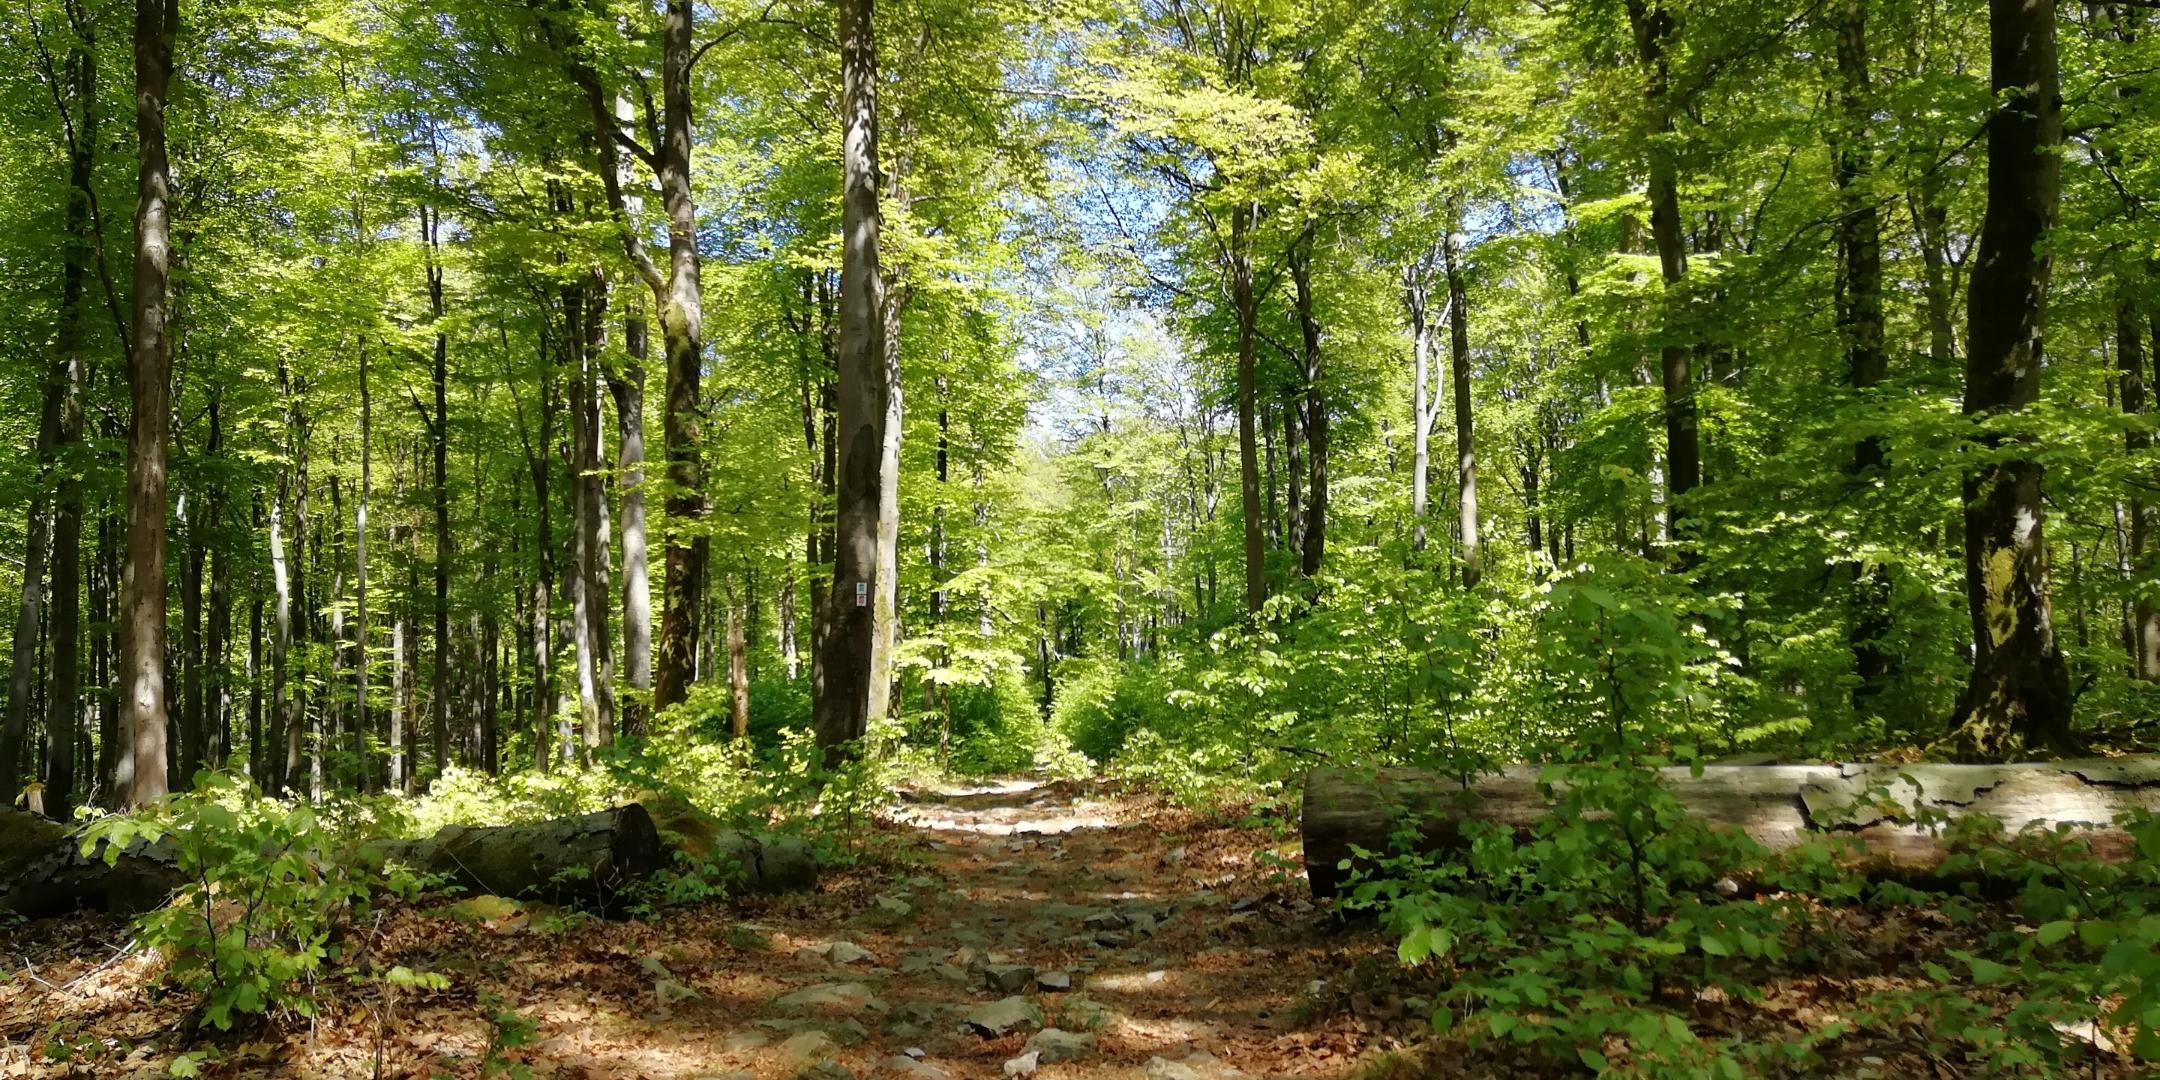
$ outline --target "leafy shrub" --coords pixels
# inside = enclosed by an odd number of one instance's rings
[[[409,896],[418,892],[421,881],[402,869],[385,870],[382,857],[367,847],[362,829],[335,826],[309,806],[264,798],[252,785],[223,774],[206,772],[197,777],[196,788],[130,814],[100,818],[86,830],[85,852],[104,842],[107,859],[116,859],[126,845],[139,841],[170,848],[186,881],[174,903],[139,917],[141,941],[168,954],[170,978],[202,994],[201,1020],[224,1031],[237,1016],[285,1011],[312,1016],[314,999],[309,987],[327,962],[335,961],[337,932],[379,892]]]

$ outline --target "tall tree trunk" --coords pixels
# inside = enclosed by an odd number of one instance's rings
[[[369,500],[372,484],[372,401],[368,376],[368,351],[363,338],[359,349],[360,429],[361,476],[356,489],[354,526],[356,615],[354,633],[354,715],[349,733],[355,788],[361,790],[369,789],[372,770],[367,760],[366,745],[370,665],[368,652],[370,631],[368,535],[369,529]]]
[[[572,487],[576,518],[574,539],[576,587],[572,595],[585,759],[589,765],[594,751],[612,741],[614,730],[613,670],[609,651],[606,512],[602,458],[600,357],[604,348],[608,281],[597,267],[588,277],[581,328],[585,339],[577,346],[577,368],[571,373],[573,466]]]
[[[46,569],[52,543],[51,503],[46,492],[53,475],[53,461],[67,389],[65,360],[51,363],[43,389],[35,456],[35,491],[29,503],[21,591],[12,642],[10,675],[4,719],[0,719],[0,808],[14,803],[23,776],[37,671]]]
[[[666,294],[660,309],[666,358],[666,407],[663,422],[671,485],[666,505],[670,520],[665,607],[653,697],[656,711],[684,700],[692,680],[710,540],[702,531],[703,500],[699,413],[699,381],[702,362],[702,310],[696,212],[691,185],[691,128],[692,0],[667,0],[663,48],[663,137],[658,156],[658,177],[669,224],[670,255]]]
[[[2126,283],[2119,287],[2115,313],[2120,407],[2126,416],[2140,416],[2150,409],[2142,321],[2134,287]],[[2133,676],[2143,680],[2160,682],[2160,604],[2156,604],[2149,588],[2139,588],[2133,605],[2128,645]],[[2160,566],[2156,566],[2154,506],[2133,493],[2127,505],[2126,558],[2134,581],[2150,581]],[[2125,449],[2132,458],[2143,457],[2152,444],[2149,432],[2135,425],[2125,430]]]
[[[1968,331],[1964,410],[1977,423],[2021,412],[2039,400],[2045,303],[2052,261],[2042,245],[2057,220],[2061,136],[2053,0],[1990,0],[1991,84],[1998,104],[1988,120],[1987,204],[1968,293]],[[1977,653],[1972,677],[1959,701],[1952,746],[1963,755],[2001,757],[2073,748],[2068,668],[2052,625],[2042,496],[2042,465],[2028,456],[1996,460],[1967,472],[1963,487],[1967,586]],[[1991,452],[2019,451],[2030,437],[1990,432],[1979,437]]]
[[[1429,540],[1426,521],[1429,499],[1430,449],[1432,427],[1437,417],[1437,395],[1432,384],[1432,326],[1430,321],[1428,275],[1424,265],[1407,268],[1404,274],[1404,301],[1411,332],[1411,353],[1413,368],[1412,465],[1411,488],[1412,551],[1423,552]]]
[[[1448,317],[1450,336],[1450,368],[1457,455],[1459,553],[1465,589],[1475,588],[1482,577],[1482,549],[1478,508],[1473,401],[1471,394],[1471,359],[1468,332],[1466,291],[1462,265],[1463,254],[1458,236],[1461,212],[1451,204],[1448,214],[1449,234],[1442,245],[1448,294]]]
[[[1257,614],[1267,599],[1260,474],[1255,345],[1258,314],[1251,251],[1255,212],[1251,203],[1243,202],[1232,209],[1228,258],[1231,296],[1237,336],[1237,401],[1244,552],[1245,602],[1248,614]]]
[[[731,735],[737,741],[748,740],[750,688],[747,660],[744,602],[734,595],[735,589],[730,586],[726,600],[726,642],[731,709]]]
[[[132,409],[127,451],[127,566],[123,604],[127,635],[123,682],[127,725],[134,764],[128,805],[140,807],[166,795],[167,712],[164,661],[165,648],[166,460],[170,408],[171,348],[167,309],[170,263],[170,170],[166,144],[165,110],[178,25],[178,0],[137,0],[134,43],[139,167],[132,300],[130,374]]]
[[[450,535],[447,480],[447,329],[442,325],[446,310],[443,269],[440,258],[440,212],[424,205],[421,210],[425,242],[425,268],[430,307],[430,320],[437,326],[433,338],[431,375],[433,414],[429,427],[432,473],[431,487],[434,531],[432,675],[430,699],[432,752],[434,773],[439,777],[448,765],[450,660],[449,619],[449,588],[454,548]]]
[[[1685,512],[1685,496],[1699,485],[1701,474],[1697,411],[1692,364],[1693,348],[1681,338],[1683,287],[1687,267],[1686,248],[1678,201],[1678,165],[1670,142],[1676,133],[1667,50],[1676,22],[1661,0],[1627,0],[1627,9],[1645,79],[1644,95],[1651,125],[1648,160],[1648,195],[1653,239],[1659,258],[1665,298],[1660,366],[1666,434],[1666,524],[1673,543],[1689,542],[1679,526]]]
[[[887,282],[883,299],[882,322],[883,343],[882,356],[885,407],[880,443],[876,565],[867,714],[872,719],[884,718],[890,710],[893,678],[893,656],[898,634],[898,610],[897,605],[900,459],[904,411],[900,356],[902,311],[906,303],[908,287],[902,282]],[[905,195],[896,189],[895,194],[904,205]]]
[[[878,73],[874,32],[874,0],[840,0],[843,145],[842,259],[839,304],[836,396],[840,462],[835,488],[836,534],[834,573],[818,658],[822,677],[814,704],[814,729],[828,767],[854,757],[867,730],[873,678],[874,622],[872,603],[879,560],[878,528],[885,479],[882,464],[889,383],[884,352],[876,100]]]
[[[1834,179],[1844,206],[1836,229],[1840,261],[1836,316],[1847,350],[1849,382],[1862,395],[1880,385],[1886,374],[1879,211],[1871,183],[1873,172],[1870,123],[1873,107],[1865,0],[1840,0],[1835,14],[1838,121],[1834,136]],[[1857,680],[1851,699],[1856,713],[1865,716],[1891,681],[1897,662],[1884,641],[1890,629],[1890,581],[1884,566],[1856,561],[1848,566],[1854,584],[1851,638]],[[1881,437],[1871,434],[1855,443],[1851,472],[1865,484],[1869,473],[1883,469],[1884,453]]]
[[[69,152],[69,180],[60,301],[56,331],[54,376],[61,385],[54,448],[54,460],[63,462],[83,443],[84,397],[87,386],[87,278],[92,259],[97,254],[92,205],[100,113],[97,95],[97,50],[89,21],[76,20],[75,36],[64,61],[73,116],[63,116]],[[60,821],[70,821],[75,800],[75,745],[84,720],[80,700],[80,656],[82,591],[81,555],[84,496],[79,467],[64,467],[59,472],[53,521],[48,646],[50,654],[46,722],[53,748],[47,763],[44,798],[47,813]],[[0,803],[12,802],[16,764],[0,763]]]
[[[213,769],[226,769],[231,749],[229,660],[232,632],[232,576],[236,545],[228,542],[225,535],[227,502],[222,484],[215,484],[206,495],[205,524],[213,544],[205,652],[207,745],[206,758]],[[207,450],[213,461],[223,453],[222,394],[214,390],[208,408],[210,435]]]
[[[623,570],[623,648],[626,679],[632,692],[622,706],[622,731],[633,738],[645,734],[647,710],[653,685],[651,607],[647,542],[643,409],[648,333],[642,305],[633,300],[624,320],[624,345],[631,362],[609,376],[609,390],[615,406],[617,427],[617,466],[620,479],[620,541]]]

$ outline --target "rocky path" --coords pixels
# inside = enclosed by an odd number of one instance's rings
[[[1316,917],[1283,876],[1254,859],[1263,835],[1207,826],[1174,811],[1088,797],[1074,790],[1025,780],[909,794],[895,816],[924,855],[918,873],[880,883],[862,915],[839,925],[808,911],[759,920],[755,927],[792,960],[766,1010],[727,1037],[739,1065],[694,1076],[721,1079],[890,1076],[925,1079],[1010,1076],[1230,1080],[1240,1076],[1347,1075],[1357,1063],[1360,1033],[1315,1025],[1311,982],[1332,967]]]
[[[182,1047],[212,1050],[201,1074],[218,1080],[522,1076],[543,1080],[927,1080],[1034,1076],[1049,1080],[1227,1080],[1242,1076],[1373,1077],[1386,1048],[1422,1021],[1369,984],[1393,962],[1386,940],[1340,929],[1303,899],[1303,882],[1281,857],[1296,854],[1287,832],[1214,823],[1148,797],[1021,780],[904,794],[894,810],[864,827],[868,868],[830,874],[820,892],[747,906],[718,902],[661,907],[651,916],[619,923],[489,898],[391,907],[345,939],[344,972],[385,972],[397,967],[444,976],[442,989],[398,992],[366,974],[319,983],[313,1016],[203,1040],[183,1034],[192,996],[152,991],[157,958],[136,952],[116,961],[129,931],[93,917],[0,930],[0,951],[19,971],[0,982],[0,1075],[44,1080],[165,1077]]]

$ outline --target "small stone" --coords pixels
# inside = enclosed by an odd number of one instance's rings
[[[1093,1052],[1097,1043],[1096,1036],[1065,1031],[1057,1028],[1046,1028],[1029,1039],[1022,1049],[1038,1055],[1041,1063],[1050,1064],[1077,1059]]]
[[[1180,845],[1165,854],[1162,858],[1162,865],[1170,867],[1182,866],[1188,860],[1188,850],[1186,846]]]
[[[903,919],[912,915],[914,909],[908,902],[894,897],[880,896],[875,901],[875,909],[878,914],[895,919]]]
[[[639,958],[638,962],[640,969],[648,975],[660,979],[670,978],[673,974],[666,966],[660,957],[656,955],[647,955]]]
[[[1024,991],[1035,978],[1037,970],[1029,964],[987,964],[982,970],[983,982],[989,990],[1011,994]]]
[[[803,1069],[797,1073],[797,1080],[854,1080],[854,1074],[842,1064],[831,1060],[822,1060]]]
[[[1095,944],[1105,948],[1121,948],[1129,946],[1133,939],[1130,935],[1121,931],[1104,931],[1097,933],[1094,937]]]
[[[1015,995],[975,1007],[966,1014],[964,1021],[968,1028],[986,1038],[997,1037],[1019,1026],[1040,1026],[1042,1020],[1041,1011],[1022,997]]]
[[[1231,912],[1243,912],[1257,907],[1260,902],[1260,898],[1248,896],[1233,900],[1228,907]]]
[[[1003,1064],[1003,1074],[1010,1077],[1021,1077],[1031,1075],[1036,1072],[1039,1066],[1039,1055],[1034,1052],[1028,1052],[1007,1061]]]
[[[655,989],[660,1006],[664,1009],[678,1002],[697,998],[701,996],[697,991],[671,979],[662,978],[656,982]]]
[[[876,964],[877,957],[868,950],[850,942],[841,941],[830,944],[827,957],[832,963],[843,965],[862,963]]]
[[[1070,990],[1072,983],[1070,974],[1062,971],[1053,971],[1039,974],[1036,980],[1038,988],[1046,991],[1059,992]]]
[[[902,1054],[911,1059],[919,1061],[927,1057],[927,1053],[923,1048],[915,1046],[910,1046],[903,1049]]]

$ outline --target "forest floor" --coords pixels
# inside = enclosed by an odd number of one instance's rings
[[[1145,792],[1025,779],[902,792],[894,806],[857,829],[860,858],[803,896],[673,906],[623,922],[486,898],[389,905],[344,937],[343,973],[312,988],[316,1013],[229,1033],[190,1033],[193,996],[156,987],[157,957],[129,949],[126,923],[88,915],[0,929],[0,1078],[163,1078],[180,1052],[214,1050],[201,1075],[250,1080],[527,1076],[544,1080],[965,1080],[1033,1075],[1041,1080],[1219,1080],[1281,1076],[1375,1080],[1406,1076],[1507,1077],[1550,1074],[1553,1066],[1502,1043],[1467,1052],[1459,1038],[1433,1042],[1425,1013],[1431,978],[1398,968],[1393,940],[1370,922],[1345,921],[1307,900],[1296,837],[1283,820],[1195,814]],[[1679,1003],[1702,1034],[1776,1044],[1837,1021],[1871,993],[1925,985],[1922,963],[1978,941],[1935,910],[1824,909],[1835,973],[1762,973],[1761,999],[1751,1006],[1712,995]],[[1810,1075],[1863,1078],[1971,1076],[1967,1063],[1935,1054],[1925,1020],[1835,1039]],[[393,989],[380,975],[396,966],[448,976],[446,989]],[[2142,1075],[2110,1053],[2092,1075]]]
[[[182,1046],[189,996],[150,989],[156,959],[123,955],[125,924],[87,916],[0,932],[9,977],[0,984],[0,1077],[163,1077],[178,1051],[216,1046],[206,1077],[475,1077],[487,1055],[555,1080],[732,1080],[890,1076],[931,1080],[1032,1074],[1046,1080],[1229,1080],[1240,1075],[1342,1077],[1386,1072],[1387,1055],[1425,1024],[1414,1008],[1357,998],[1355,1009],[1316,1006],[1350,970],[1392,962],[1392,946],[1374,929],[1347,929],[1307,901],[1294,861],[1294,835],[1176,809],[1152,797],[1032,780],[911,792],[865,831],[864,859],[804,897],[671,907],[648,919],[611,922],[532,906],[476,901],[393,905],[350,937],[354,967],[377,972],[396,966],[450,976],[448,990],[389,990],[378,978],[320,984],[316,1015]],[[507,1009],[531,1023],[522,1039],[489,1019]]]

